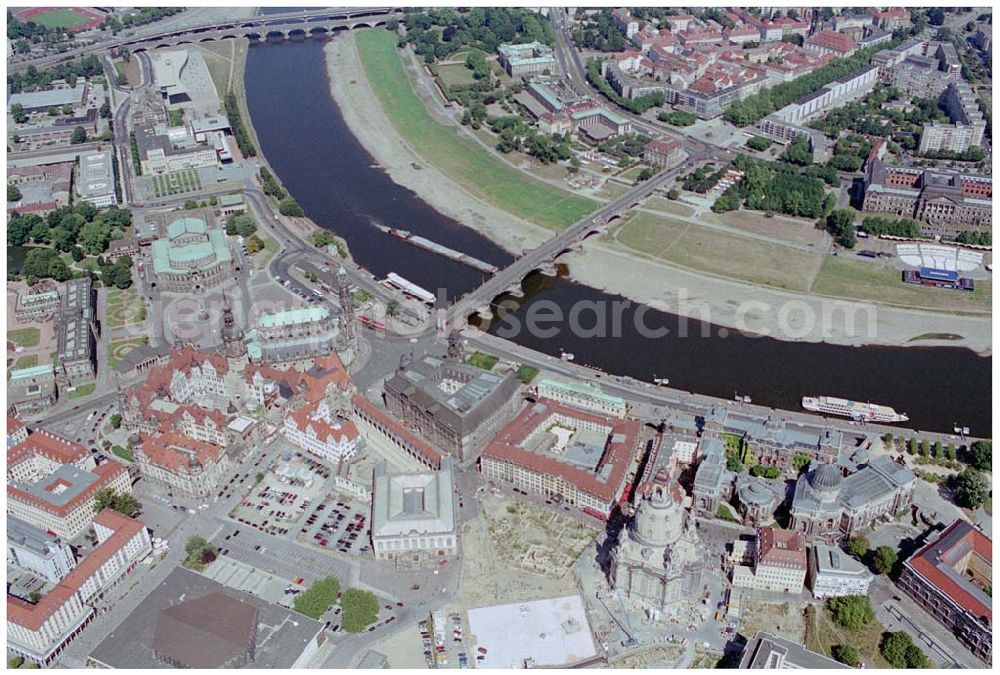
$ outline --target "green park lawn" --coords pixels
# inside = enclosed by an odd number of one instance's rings
[[[38,345],[40,337],[40,332],[37,326],[13,330],[7,332],[7,340],[21,347],[28,348],[34,347]]]
[[[356,32],[357,44],[367,77],[384,111],[403,138],[420,156],[469,192],[489,203],[520,217],[551,229],[563,229],[599,206],[593,201],[544,184],[505,164],[456,130],[439,124],[433,120],[421,100],[414,92],[404,70],[394,34],[378,29]]]
[[[17,360],[14,366],[15,369],[25,369],[34,367],[38,365],[38,354],[30,354],[21,357]]]
[[[820,294],[859,299],[900,306],[977,313],[988,313],[991,308],[991,282],[976,280],[974,292],[968,292],[926,287],[903,283],[900,271],[889,266],[851,259],[847,253],[836,257],[827,256],[812,287],[812,291]]]
[[[466,359],[467,363],[476,367],[486,370],[492,370],[499,360],[497,356],[475,351]]]
[[[54,9],[31,16],[30,21],[48,28],[70,28],[90,21],[90,18],[69,9],[60,8],[62,9]]]
[[[73,392],[69,393],[69,398],[76,398],[86,396],[92,394],[96,388],[96,382],[92,382],[87,384],[77,386]]]

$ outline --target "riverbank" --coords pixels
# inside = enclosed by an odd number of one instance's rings
[[[368,81],[356,47],[355,32],[339,36],[325,45],[324,52],[331,94],[351,132],[395,182],[420,194],[421,198],[440,212],[484,234],[507,250],[517,254],[539,245],[552,235],[551,230],[529,222],[488,204],[465,191],[452,180],[430,165],[404,141],[384,112]]]
[[[965,317],[793,292],[745,283],[636,256],[591,239],[580,252],[564,256],[573,280],[678,315],[700,318],[728,328],[747,328],[779,339],[852,345],[873,344],[891,346],[962,346],[985,355],[991,350],[991,327],[989,317]],[[506,212],[472,195],[449,176],[428,165],[426,159],[411,147],[386,113],[369,82],[356,45],[356,34],[351,32],[329,43],[324,51],[332,95],[352,133],[395,181],[417,193],[433,207],[479,232],[516,254],[550,237],[551,231]],[[934,340],[925,336],[939,333],[958,339]]]

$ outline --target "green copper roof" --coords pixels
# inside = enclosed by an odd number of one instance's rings
[[[9,372],[11,382],[24,379],[28,379],[53,373],[53,364],[46,364],[22,369],[11,369]]]
[[[208,231],[208,241],[195,241],[180,245],[174,245],[171,241],[159,240],[152,243],[154,273],[160,274],[165,273],[188,274],[202,267],[210,267],[217,264],[231,261],[232,257],[225,234],[219,230]],[[190,264],[202,260],[206,261],[201,265],[191,268]],[[178,220],[170,225],[176,225]],[[199,221],[195,219],[183,219]]]
[[[587,396],[603,400],[611,404],[624,405],[625,399],[604,393],[596,387],[583,383],[558,381],[545,378],[539,381],[537,385],[540,388],[546,387],[556,389],[561,389],[575,392]]]
[[[174,239],[186,233],[195,233],[204,234],[207,230],[205,222],[201,219],[190,217],[184,217],[171,222],[167,227],[167,231],[169,239]]]

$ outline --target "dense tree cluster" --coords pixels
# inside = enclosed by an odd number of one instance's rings
[[[94,508],[95,512],[99,512],[106,508],[109,508],[129,517],[133,517],[138,509],[138,504],[132,494],[128,493],[118,493],[112,489],[109,488],[100,490],[95,493],[95,501]]]
[[[278,200],[284,199],[287,193],[267,167],[262,165],[259,171],[259,175],[264,193]]]
[[[29,66],[24,72],[8,73],[7,81],[13,93],[49,88],[54,79],[65,79],[70,86],[74,86],[78,78],[88,78],[101,75],[103,71],[100,59],[94,54],[86,57],[58,64],[50,68],[40,71],[34,66]]]
[[[838,625],[848,630],[857,630],[875,622],[876,616],[869,597],[861,595],[851,595],[832,598],[828,601],[828,607],[834,622]]]
[[[653,107],[662,106],[664,101],[664,92],[656,92],[634,99],[627,99],[623,97],[614,90],[601,73],[601,62],[594,60],[587,62],[586,71],[587,79],[606,97],[620,106],[636,114],[641,114]]]
[[[116,232],[120,233],[131,225],[131,211],[114,206],[99,210],[88,202],[80,202],[72,206],[61,207],[50,212],[44,219],[36,214],[12,214],[8,221],[7,241],[9,246],[19,246],[32,242],[36,244],[48,244],[62,252],[70,252],[78,246],[88,255],[99,255],[105,251]]]
[[[951,486],[954,492],[956,504],[964,508],[975,509],[982,505],[991,495],[991,484],[989,475],[970,467],[960,474],[955,476],[951,479]]]
[[[305,591],[297,595],[294,600],[294,606],[295,610],[314,619],[318,619],[335,604],[340,588],[340,581],[335,577],[331,576],[317,581]]]
[[[691,126],[697,122],[697,117],[692,113],[684,111],[666,111],[659,113],[658,120],[674,126],[681,127]]]
[[[799,136],[786,147],[781,156],[781,159],[787,162],[801,166],[807,166],[812,164],[813,160],[813,154],[810,148],[810,143],[808,138],[804,136]]]
[[[35,44],[42,42],[52,44],[68,38],[71,34],[64,28],[50,28],[32,21],[25,22],[15,18],[11,10],[7,10],[7,38],[12,42],[19,43],[17,48],[19,52],[25,53],[30,50],[22,47],[22,45]]]
[[[707,165],[697,167],[692,173],[685,176],[682,186],[684,190],[701,194],[705,194],[715,186],[726,172],[726,166],[714,171]]]
[[[825,217],[831,211],[836,201],[834,195],[826,195],[824,181],[814,176],[804,174],[797,169],[781,163],[752,159],[741,155],[735,161],[736,168],[744,173],[743,178],[728,188],[713,206],[713,210],[720,211],[734,210],[740,207],[809,218]]]
[[[573,32],[572,37],[574,43],[578,48],[606,52],[621,52],[631,46],[625,34],[612,18],[612,12],[610,8],[604,8],[595,14],[586,17],[581,23],[579,28]]]
[[[760,119],[806,95],[814,92],[833,81],[855,71],[868,64],[873,54],[880,49],[893,48],[901,41],[895,38],[889,43],[860,50],[850,57],[837,59],[810,73],[790,81],[763,90],[743,100],[734,102],[726,111],[724,115],[726,120],[741,127],[757,123]]]
[[[225,110],[239,148],[241,153],[245,156],[251,157],[256,156],[257,152],[255,145],[253,143],[242,118],[236,96],[231,92],[226,94],[224,101]]]
[[[856,242],[855,213],[853,209],[833,210],[827,217],[825,222],[827,231],[833,236],[839,245],[849,249],[854,247]]]
[[[991,246],[991,231],[963,231],[957,236],[955,240],[960,243],[978,245]]]
[[[294,217],[303,217],[305,214],[302,208],[293,197],[289,196],[279,202],[279,211],[282,215]]]
[[[123,256],[118,258],[113,262],[109,262],[103,257],[98,257],[97,262],[100,279],[105,286],[117,288],[123,290],[129,288],[132,284],[132,259],[128,256]]]
[[[974,162],[978,162],[984,159],[985,154],[982,148],[978,146],[972,146],[961,152],[937,150],[939,151],[925,151],[919,154],[920,157],[937,160],[944,160]]]
[[[842,131],[849,130],[863,134],[885,137],[889,137],[894,131],[894,123],[897,127],[904,122],[905,117],[902,111],[885,109],[886,104],[899,98],[898,91],[893,87],[879,83],[864,99],[830,110],[821,118],[808,123],[809,127],[819,130],[830,138],[837,138]],[[889,123],[883,122],[884,118],[889,118]]]
[[[72,278],[72,272],[68,266],[62,259],[57,251],[49,248],[33,248],[27,252],[20,271],[21,275],[29,285],[35,283],[40,279],[50,278],[60,282]]]
[[[540,19],[537,13],[526,9],[505,7],[495,8],[476,7],[466,11],[447,7],[407,13],[404,20],[408,32],[399,38],[399,46],[412,44],[415,52],[429,64],[447,57],[465,47],[471,46],[488,53],[495,53],[502,43],[533,42],[552,44],[551,24]]]
[[[881,642],[880,651],[883,657],[895,668],[921,669],[930,667],[930,662],[919,646],[913,643],[911,636],[904,631],[886,633]]]
[[[249,237],[255,233],[257,229],[252,217],[248,214],[244,213],[239,213],[229,216],[226,221],[225,230],[227,235]]]
[[[752,136],[746,143],[747,147],[755,150],[762,151],[767,150],[773,143],[772,139],[762,136]]]
[[[342,626],[345,631],[353,633],[361,633],[378,619],[379,605],[376,596],[370,591],[354,588],[350,588],[343,592],[340,602],[343,612],[343,619]]]
[[[921,235],[921,226],[919,222],[909,218],[905,218],[894,220],[885,217],[877,216],[867,216],[862,223],[862,229],[867,233],[874,236],[882,234],[893,236],[909,238],[919,238]]]

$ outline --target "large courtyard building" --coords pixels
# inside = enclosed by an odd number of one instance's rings
[[[374,468],[371,535],[373,551],[376,559],[400,560],[457,554],[458,542],[455,514],[452,461],[450,457],[443,457],[439,471],[401,474],[390,474],[384,461]]]
[[[992,657],[992,601],[991,597],[992,583],[992,541],[987,535],[964,520],[958,520],[904,562],[898,584],[906,593],[937,620],[955,634],[974,654],[989,665]]]
[[[870,164],[865,180],[863,212],[910,218],[920,221],[925,234],[953,237],[964,231],[988,231],[992,224],[992,179],[988,176],[966,173],[953,173],[929,168],[890,166],[881,161],[875,161]]]
[[[100,335],[101,327],[97,317],[97,294],[89,277],[66,281],[63,285],[60,308],[55,324],[56,340],[56,380],[62,386],[78,386],[92,381],[96,378],[98,365],[97,348],[97,340]]]
[[[21,417],[29,417],[50,410],[57,400],[57,393],[55,373],[52,364],[45,364],[21,369],[11,368],[8,372],[9,379],[7,387],[8,407]]]
[[[609,577],[613,587],[627,598],[661,610],[698,596],[702,586],[702,575],[705,568],[705,557],[699,546],[698,535],[694,528],[694,519],[686,515],[683,500],[683,492],[676,481],[658,478],[636,509],[626,528],[622,529],[617,543],[611,554]]]
[[[556,67],[556,62],[552,48],[539,42],[518,44],[504,44],[499,47],[499,63],[511,77],[518,77],[543,74],[547,71],[554,72]]]
[[[849,537],[874,525],[881,520],[892,517],[908,508],[912,502],[916,478],[911,470],[884,455],[872,458],[867,466],[844,478],[840,469],[833,465],[821,463],[798,479],[791,505],[791,528],[811,537],[823,538],[833,541]]]
[[[501,428],[512,419],[521,405],[518,381],[514,372],[499,375],[465,363],[426,356],[410,365],[401,364],[400,369],[384,383],[384,396],[388,411],[432,444],[459,461],[473,460]]]
[[[169,223],[166,228],[166,237],[152,243],[153,273],[157,287],[162,290],[183,293],[197,292],[220,285],[234,277],[235,269],[233,257],[225,232],[217,228],[209,228],[205,219],[191,216],[183,216]]]
[[[809,565],[809,584],[814,596],[819,599],[852,595],[868,595],[870,586],[874,578],[865,565],[838,548],[822,544],[817,544],[810,548]]]
[[[637,457],[641,425],[638,420],[623,420],[574,409],[546,399],[540,399],[524,410],[496,436],[483,452],[480,462],[480,468],[485,479],[510,484],[517,488],[579,509],[598,518],[608,519],[623,498],[627,498],[627,479]]]
[[[115,180],[112,158],[112,150],[100,152],[87,153],[79,155],[79,165],[76,183],[76,194],[82,200],[89,202],[97,207],[104,207],[118,204],[118,200],[116,195]]]
[[[120,493],[131,493],[131,482],[126,468],[114,462],[107,462],[97,465],[86,448],[43,430],[38,430],[28,435],[25,440],[9,448],[7,452],[7,513],[41,530],[51,532],[67,541],[75,537],[90,525],[94,515],[95,494],[102,489],[111,489]]]

